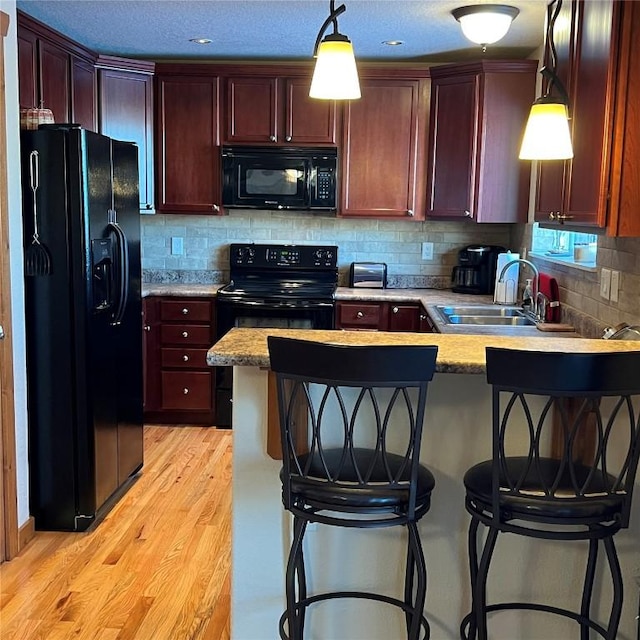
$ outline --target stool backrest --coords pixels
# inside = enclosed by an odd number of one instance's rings
[[[640,351],[599,353],[563,353],[516,350],[487,347],[486,352],[487,380],[493,387],[493,486],[494,518],[499,512],[500,496],[506,493],[523,496],[532,501],[558,501],[569,508],[571,501],[612,501],[620,505],[621,527],[628,527],[633,490],[640,452]],[[505,459],[514,457],[514,450],[525,459],[521,465],[509,466]],[[548,465],[543,459],[548,458],[552,447],[559,464]]]
[[[422,431],[428,383],[434,375],[437,352],[436,346],[348,346],[277,337],[268,337],[271,369],[277,376],[283,462],[283,501],[286,509],[291,506],[291,477],[306,479],[324,486],[366,489],[371,488],[375,469],[377,488],[410,491],[409,510],[415,509],[416,487]],[[399,451],[404,458],[402,468],[393,470],[388,463],[388,455]],[[302,443],[296,423],[300,414],[300,404],[308,424]],[[359,465],[357,451],[364,448],[373,451],[366,465]],[[386,470],[382,483],[379,476],[381,468]]]

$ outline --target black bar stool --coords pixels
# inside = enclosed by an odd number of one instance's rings
[[[487,639],[487,613],[501,610],[520,609],[548,612],[575,620],[579,624],[581,640],[590,638],[590,630],[609,640],[615,640],[622,610],[623,582],[613,536],[629,524],[632,495],[640,450],[640,352],[598,353],[555,353],[486,348],[487,380],[493,387],[493,458],[469,469],[465,475],[466,509],[471,515],[469,550],[473,610],[464,619],[461,626],[461,639]],[[544,604],[515,602],[487,604],[486,589],[491,559],[500,531],[529,537],[566,541],[589,540],[588,560],[579,610],[573,611]],[[613,599],[610,618],[605,628],[590,617],[598,550],[602,542],[613,582]],[[557,456],[552,457],[543,450],[552,429],[559,441]],[[481,523],[488,529],[480,554],[478,530]],[[584,440],[591,441],[591,449],[585,452]],[[519,451],[513,451],[516,431]]]
[[[430,629],[423,612],[426,593],[426,566],[417,527],[418,520],[428,511],[435,482],[432,473],[418,462],[428,383],[433,377],[437,352],[436,346],[353,346],[333,345],[276,337],[268,337],[271,368],[277,376],[283,458],[282,478],[284,507],[294,515],[293,538],[286,571],[286,592],[287,608],[280,620],[279,630],[281,639],[303,640],[305,612],[311,604],[336,598],[361,598],[375,600],[401,608],[405,613],[407,636],[410,640],[429,639]],[[310,521],[334,526],[366,528],[406,525],[408,533],[404,599],[363,591],[338,591],[308,596],[303,553],[303,537]],[[403,440],[398,449],[398,432],[402,428]]]

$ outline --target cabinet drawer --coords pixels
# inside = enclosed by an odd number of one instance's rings
[[[211,327],[208,325],[199,325],[177,324],[175,325],[161,325],[160,330],[161,344],[170,344],[177,345],[181,344],[190,345],[200,345],[211,346],[212,341],[211,334]]]
[[[161,363],[163,368],[207,368],[206,357],[208,349],[204,348],[195,349],[191,348],[161,348]]]
[[[211,302],[204,300],[161,300],[160,316],[162,321],[207,322],[211,322]]]
[[[212,407],[212,372],[180,372],[162,371],[162,409],[195,410],[206,410]]]
[[[361,304],[343,303],[338,306],[338,323],[340,327],[376,328],[380,325],[382,317],[382,305]]]

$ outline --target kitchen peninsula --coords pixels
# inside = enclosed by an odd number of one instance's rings
[[[345,344],[433,344],[439,346],[437,373],[429,389],[421,459],[434,472],[436,483],[431,510],[419,524],[427,563],[428,579],[426,615],[432,625],[432,640],[448,640],[458,637],[458,625],[470,607],[467,552],[468,517],[464,509],[463,472],[478,461],[490,458],[491,394],[484,376],[486,345],[523,349],[582,352],[640,350],[640,342],[588,340],[578,338],[462,335],[234,328],[209,350],[206,362],[211,366],[234,366],[234,418],[232,577],[232,639],[271,640],[276,636],[278,620],[284,608],[284,568],[290,533],[289,517],[282,508],[279,474],[281,463],[267,455],[268,358],[267,335],[280,335]],[[328,589],[375,589],[388,594],[402,593],[404,533],[391,530],[347,530],[319,527],[308,532],[308,574],[312,592]],[[542,599],[559,606],[578,607],[585,560],[585,547],[577,543],[574,547],[502,536],[490,584],[490,598]],[[350,601],[320,604],[310,610],[307,626],[310,638],[387,640],[403,637],[404,619],[390,608]],[[633,639],[638,596],[634,580],[640,569],[640,511],[635,507],[629,530],[623,531],[616,538],[626,586],[625,604],[618,639]],[[503,614],[495,619],[494,639],[575,638],[574,624],[533,613]],[[608,614],[610,596],[606,579],[601,584],[598,602],[603,617]],[[349,545],[340,544],[349,536]]]

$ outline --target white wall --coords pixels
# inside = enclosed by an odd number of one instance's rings
[[[2,0],[2,10],[10,16],[9,30],[4,45],[4,61],[6,108],[8,193],[10,262],[11,276],[12,331],[14,366],[14,396],[16,423],[16,458],[18,502],[18,523],[20,527],[29,517],[28,492],[27,423],[26,394],[26,368],[25,345],[22,228],[20,174],[20,151],[17,52],[16,22],[16,0]]]

